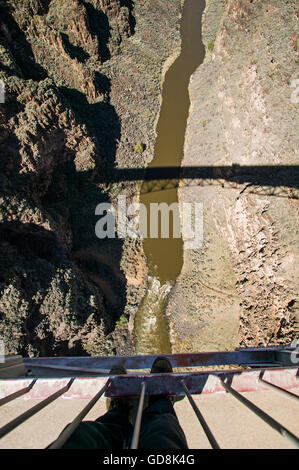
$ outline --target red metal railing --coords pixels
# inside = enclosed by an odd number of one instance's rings
[[[0,428],[0,438],[8,434],[59,397],[89,397],[90,401],[49,448],[61,448],[97,401],[105,394],[106,397],[139,396],[139,404],[135,424],[131,448],[136,449],[138,444],[144,399],[145,395],[186,395],[210,443],[212,448],[219,448],[217,441],[192,396],[193,394],[227,392],[235,398],[284,437],[290,440],[295,446],[299,448],[299,438],[242,395],[243,391],[271,389],[298,403],[299,397],[290,391],[293,388],[298,388],[298,368],[294,361],[294,348],[289,346],[282,348],[252,348],[229,352],[222,352],[164,355],[169,358],[173,366],[178,368],[191,367],[205,367],[205,371],[197,371],[166,374],[150,374],[144,370],[149,369],[157,356],[59,358],[48,358],[22,359],[18,357],[9,357],[0,368],[0,406],[17,399],[32,398],[40,398],[40,402]],[[109,369],[117,365],[130,369],[128,375],[108,376]],[[217,365],[228,365],[231,364],[243,366],[229,370],[214,370]],[[28,374],[34,377],[29,379]],[[213,365],[213,370],[209,369]]]

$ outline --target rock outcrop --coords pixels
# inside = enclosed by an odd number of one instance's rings
[[[95,207],[101,202],[113,201],[119,192],[133,198],[136,193],[136,185],[129,183],[109,184],[109,173],[113,167],[144,167],[151,158],[155,135],[154,124],[159,109],[162,66],[177,46],[180,2],[171,0],[144,1],[118,0],[0,0],[0,79],[5,83],[5,103],[0,105],[0,208],[0,336],[4,339],[7,353],[20,353],[24,355],[73,355],[126,353],[134,351],[133,339],[128,329],[144,291],[145,265],[139,241],[113,239],[99,241],[95,235]],[[137,141],[143,141],[145,150],[142,155],[135,151]]]
[[[223,178],[211,186],[180,188],[180,201],[196,201],[204,203],[204,241],[201,249],[185,251],[183,269],[174,289],[168,310],[172,333],[173,351],[231,349],[240,346],[255,346],[288,343],[298,335],[298,193],[286,186],[271,188],[271,179],[265,188],[248,184],[227,184]],[[183,166],[274,165],[278,172],[281,165],[298,165],[298,102],[291,98],[294,91],[291,83],[299,77],[298,60],[298,4],[294,1],[227,0],[223,1],[207,0],[203,23],[203,38],[206,48],[205,63],[193,74],[190,85],[191,108],[188,121]]]

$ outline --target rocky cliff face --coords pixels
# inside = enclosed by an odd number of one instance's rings
[[[161,76],[163,64],[179,43],[178,24],[180,1],[160,0],[154,2],[122,0],[12,0],[0,2],[0,78],[5,84],[5,103],[0,105],[0,164],[1,168],[0,221],[0,334],[5,340],[6,352],[27,355],[107,354],[133,351],[134,347],[128,329],[128,320],[135,310],[144,291],[145,268],[138,242],[115,240],[100,241],[95,236],[95,206],[101,202],[113,201],[120,191],[132,198],[137,188],[131,184],[109,184],[109,172],[114,166],[143,167],[152,157],[152,149],[155,137],[154,124],[159,108]],[[134,149],[139,140],[146,149],[141,155]]]
[[[174,289],[168,312],[170,316],[173,350],[178,351],[197,350],[230,349],[239,346],[253,346],[286,343],[298,336],[298,203],[298,193],[286,187],[271,188],[271,179],[267,187],[252,186],[248,184],[228,184],[220,178],[213,186],[182,188],[180,192],[181,201],[198,201],[204,203],[204,241],[202,249],[185,251],[183,270]],[[278,172],[280,165],[298,164],[298,104],[292,100],[292,81],[299,78],[298,57],[298,4],[294,1],[225,0],[221,1],[207,0],[203,23],[203,38],[206,48],[205,62],[192,76],[189,90],[192,103],[186,133],[184,165],[189,166],[211,165],[215,167],[225,165],[275,165]]]

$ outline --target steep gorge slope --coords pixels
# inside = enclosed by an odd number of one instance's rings
[[[155,136],[155,122],[159,108],[162,69],[167,58],[171,56],[179,44],[178,25],[181,1],[163,0],[133,2],[128,0],[11,0],[0,2],[0,78],[5,84],[5,104],[0,104],[0,233],[0,336],[4,338],[7,352],[28,355],[106,354],[132,352],[134,347],[128,324],[144,292],[146,269],[139,242],[128,240],[98,240],[95,236],[95,207],[101,202],[113,202],[118,193],[134,197],[137,187],[133,184],[108,184],[110,171],[115,167],[143,167],[151,160]],[[141,141],[145,150],[142,154],[135,151],[136,143]]]
[[[201,249],[184,251],[184,266],[172,294],[168,311],[170,322],[173,351],[232,349],[238,346],[253,346],[286,343],[298,336],[298,213],[298,193],[282,186],[271,190],[271,179],[268,187],[252,187],[248,184],[228,184],[221,178],[210,186],[180,188],[180,200],[186,202],[198,201],[204,204],[204,241]],[[298,55],[299,25],[298,2],[281,0],[207,0],[203,23],[203,38],[207,52],[205,61],[192,76],[190,86],[191,107],[187,127],[183,165],[187,166],[258,165],[275,165],[278,172],[280,165],[298,164],[298,104],[291,99],[293,91],[292,82],[299,77]]]

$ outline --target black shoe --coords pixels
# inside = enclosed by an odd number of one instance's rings
[[[164,373],[173,373],[173,369],[169,359],[161,356],[156,358],[153,364],[150,372],[151,374],[155,373],[159,374]]]
[[[152,366],[150,373],[153,374],[162,374],[166,373],[171,374],[173,373],[173,369],[171,364],[168,358],[161,356],[156,358]],[[149,397],[149,405],[160,399],[164,397],[168,398],[170,400],[172,404],[183,399],[185,397],[184,396],[162,395],[156,395]]]
[[[106,398],[106,406],[107,412],[117,407],[121,409],[127,417],[132,426],[134,426],[136,418],[139,402],[139,397],[129,396],[128,397],[112,398]],[[109,375],[124,375],[128,373],[125,368],[121,366],[117,366],[110,369]]]
[[[107,411],[109,411],[116,407],[120,407],[124,409],[126,406],[126,402],[125,398],[107,398],[106,401],[106,407]],[[126,375],[127,373],[126,369],[124,367],[120,366],[113,366],[108,374],[114,376],[119,375]]]

